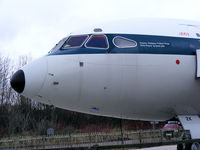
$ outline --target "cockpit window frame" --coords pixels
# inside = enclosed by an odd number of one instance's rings
[[[81,35],[70,35],[63,44],[60,49],[61,50],[63,50],[61,51],[69,49],[74,48],[81,48],[86,42],[90,36],[87,34],[83,34]],[[84,40],[80,46],[74,46],[66,48],[63,48],[63,46],[64,46],[66,42],[68,42],[71,37],[80,37],[81,36],[86,36],[85,40]]]
[[[110,46],[108,38],[105,34],[94,34],[90,35],[90,36],[86,42],[85,42],[84,46],[87,48],[91,49],[95,49],[108,50]],[[95,36],[104,36],[106,40],[107,44],[107,47],[106,48],[94,47],[87,46],[87,43]]]
[[[134,40],[120,36],[116,36],[112,39],[112,43],[113,43],[115,47],[120,48],[133,48],[137,47],[137,42]],[[130,41],[135,43],[135,46],[125,46],[121,47],[116,44],[115,41],[116,38],[120,38],[125,40]]]
[[[48,53],[51,53],[57,50],[61,50],[60,49],[63,45],[65,42],[69,37],[66,37],[60,40]]]

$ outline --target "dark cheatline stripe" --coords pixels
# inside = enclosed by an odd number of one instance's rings
[[[54,51],[47,55],[63,55],[82,54],[98,54],[111,53],[115,54],[119,53],[130,54],[165,54],[186,55],[195,55],[197,49],[200,49],[200,40],[198,39],[185,38],[175,37],[157,36],[141,35],[121,34],[107,34],[106,36],[108,37],[109,43],[110,46],[108,50],[100,49],[96,49],[86,48],[83,46],[80,48],[74,48],[63,50],[58,50]],[[131,39],[137,42],[137,47],[131,48],[118,48],[114,45],[112,41],[115,36],[121,36],[126,38]]]

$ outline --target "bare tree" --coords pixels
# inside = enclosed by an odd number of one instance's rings
[[[9,82],[10,74],[10,58],[5,56],[0,55],[0,104],[7,103],[10,99],[11,94],[11,90]]]

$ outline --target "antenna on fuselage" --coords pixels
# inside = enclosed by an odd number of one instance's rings
[[[100,28],[96,28],[92,31],[97,32],[102,32],[104,31]]]

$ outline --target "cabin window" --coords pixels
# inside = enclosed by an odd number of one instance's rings
[[[109,45],[107,37],[104,35],[92,35],[89,39],[85,45],[86,48],[91,48],[104,49],[108,49],[109,47]]]
[[[113,43],[116,47],[121,48],[129,48],[136,47],[137,46],[137,42],[133,40],[119,36],[118,36],[113,39]]]
[[[87,39],[88,37],[88,35],[80,35],[76,36],[70,36],[63,45],[61,49],[64,50],[64,49],[73,48],[77,48],[82,46]]]

